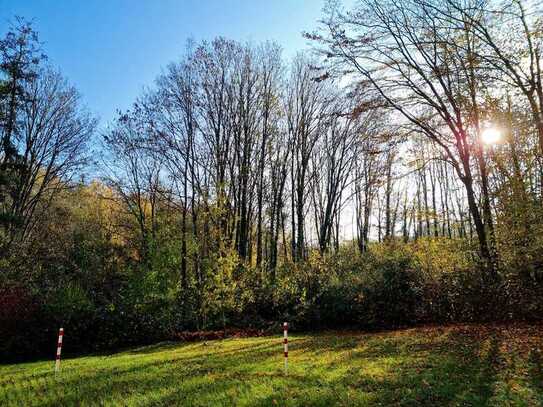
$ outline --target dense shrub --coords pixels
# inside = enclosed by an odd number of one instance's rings
[[[538,319],[543,311],[540,300],[543,290],[540,278],[523,270],[501,269],[499,280],[489,283],[480,269],[473,249],[463,242],[446,239],[420,239],[409,243],[390,242],[372,245],[367,253],[360,255],[354,246],[344,245],[338,252],[325,255],[313,251],[306,262],[280,264],[273,274],[264,268],[241,266],[238,259],[231,253],[202,262],[200,282],[192,272],[186,288],[180,288],[177,263],[155,262],[147,269],[141,265],[126,263],[96,273],[94,280],[82,267],[78,272],[65,268],[52,269],[46,264],[37,265],[32,273],[24,274],[30,267],[20,260],[16,267],[4,268],[0,293],[0,350],[3,360],[34,357],[50,357],[54,352],[57,330],[62,325],[66,330],[65,350],[66,354],[110,350],[126,346],[187,337],[191,331],[222,331],[225,336],[228,329],[278,330],[280,321],[287,320],[294,329],[305,330],[348,327],[361,329],[390,328],[420,323],[516,318]]]
[[[371,258],[364,283],[361,289],[359,301],[360,305],[359,322],[367,326],[396,326],[416,322],[418,316],[415,311],[422,298],[422,292],[421,277],[414,263],[414,258],[404,251],[393,251],[381,258]]]

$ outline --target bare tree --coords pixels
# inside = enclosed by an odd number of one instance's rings
[[[311,69],[309,60],[300,53],[293,62],[291,74],[287,87],[285,106],[288,134],[293,151],[290,173],[291,192],[292,256],[294,261],[305,259],[305,224],[306,204],[309,193],[309,186],[313,174],[311,166],[311,159],[314,149],[321,134],[321,128],[324,122],[326,103],[324,103],[324,82],[315,80],[316,73]]]
[[[324,122],[321,138],[312,157],[315,174],[312,190],[313,203],[315,210],[316,229],[320,252],[324,253],[328,248],[330,244],[333,230],[334,220],[339,218],[345,191],[354,180],[352,172],[356,163],[355,157],[358,152],[357,150],[359,138],[360,125],[358,121],[360,115],[354,114],[351,106],[339,95],[331,95],[335,100],[331,101],[331,110]]]
[[[59,73],[49,70],[40,72],[39,77],[26,85],[24,93],[29,97],[18,109],[18,136],[14,144],[17,153],[15,162],[17,170],[9,200],[3,201],[3,211],[18,222],[8,224],[8,245],[15,240],[23,242],[29,237],[33,229],[47,211],[52,201],[59,192],[70,186],[70,181],[87,161],[87,144],[95,129],[96,121],[80,107],[78,94]]]
[[[472,42],[473,33],[468,26],[460,33],[455,25],[439,19],[439,14],[435,9],[437,3],[415,0],[407,0],[396,2],[381,2],[367,0],[362,2],[351,12],[343,13],[336,7],[332,6],[324,23],[325,34],[307,35],[324,46],[322,50],[331,63],[330,68],[339,73],[345,73],[344,67],[354,71],[361,81],[370,85],[376,94],[384,99],[390,108],[398,112],[405,120],[405,127],[410,126],[419,131],[440,148],[444,157],[452,166],[464,186],[471,216],[477,233],[481,256],[489,267],[494,270],[493,255],[488,243],[487,228],[480,209],[474,184],[473,163],[473,152],[477,153],[480,125],[471,105],[465,101],[471,97],[466,92],[466,83],[476,80],[478,76],[472,75],[466,63],[475,57],[475,52],[455,45],[463,38]]]
[[[113,189],[124,204],[124,208],[137,225],[137,233],[139,244],[139,257],[144,264],[149,264],[151,257],[151,245],[156,243],[157,221],[157,215],[159,204],[161,164],[155,155],[149,150],[144,148],[148,129],[145,122],[143,122],[137,105],[134,111],[120,115],[114,128],[104,136],[106,150],[109,155],[106,162],[107,173],[104,178],[108,185]]]

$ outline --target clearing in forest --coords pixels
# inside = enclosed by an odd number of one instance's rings
[[[458,325],[449,327],[425,327],[378,333],[335,332],[293,335],[289,337],[289,371],[286,377],[283,370],[282,336],[223,340],[193,343],[154,345],[105,356],[88,356],[63,359],[61,373],[55,376],[53,372],[54,361],[46,361],[0,366],[0,405],[140,405],[235,406],[380,405],[493,405],[543,405],[543,374],[541,356],[543,325]]]

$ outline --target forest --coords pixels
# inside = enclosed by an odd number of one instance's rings
[[[50,355],[60,325],[71,335],[66,352],[86,353],[185,338],[193,332],[233,330],[276,331],[285,319],[296,330],[348,329],[375,330],[421,325],[467,322],[539,321],[543,313],[543,7],[537,0],[361,0],[351,7],[329,0],[314,31],[303,33],[310,47],[287,59],[276,42],[242,42],[221,37],[209,41],[189,40],[176,61],[165,61],[162,73],[142,91],[129,110],[119,111],[112,123],[101,123],[83,104],[79,92],[47,57],[47,48],[31,21],[15,16],[0,41],[0,361],[31,359]]]

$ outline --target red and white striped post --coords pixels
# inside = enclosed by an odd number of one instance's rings
[[[57,348],[56,358],[55,369],[55,373],[57,373],[60,369],[60,364],[61,350],[63,338],[64,331],[63,328],[60,328],[59,333]]]
[[[288,374],[288,323],[284,322],[283,326],[284,330],[284,366],[285,374]]]

